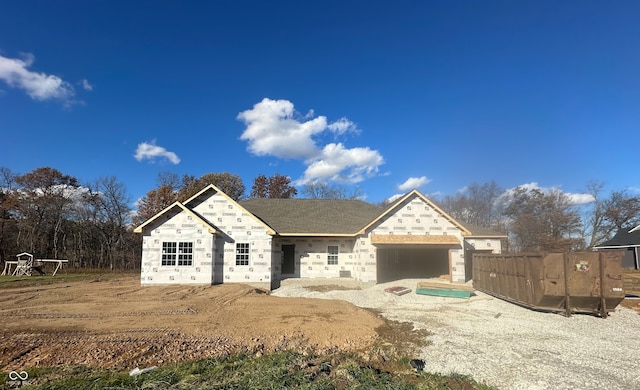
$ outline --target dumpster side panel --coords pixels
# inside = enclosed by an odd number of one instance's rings
[[[545,294],[544,271],[544,264],[542,261],[542,256],[532,254],[523,256],[528,269],[528,282],[530,286],[530,297],[528,301],[532,306],[538,306],[543,299]]]
[[[540,259],[543,268],[540,282],[543,290],[536,303],[537,306],[543,309],[554,311],[555,310],[559,311],[565,309],[566,294],[565,296],[566,286],[565,273],[564,254],[560,253],[552,253],[545,256]]]
[[[531,300],[529,300],[529,289],[527,281],[526,272],[526,259],[519,259],[516,261],[514,261],[514,267],[515,275],[514,273],[516,297],[515,298],[519,301],[527,302]]]
[[[562,312],[569,316],[572,312],[591,313],[606,317],[608,312],[614,309],[624,298],[622,270],[622,252],[604,251],[600,252],[582,252],[539,254],[474,254],[473,286],[478,290],[525,306],[540,310]]]
[[[622,265],[622,261],[624,257],[624,252],[601,251],[600,253],[601,269],[601,286],[602,296],[605,302],[605,307],[607,312],[612,310],[625,299],[624,280],[624,275]]]
[[[567,254],[568,293],[571,298],[571,310],[577,312],[591,312],[596,311],[600,305],[601,290],[600,269],[600,260],[597,252],[581,252]]]

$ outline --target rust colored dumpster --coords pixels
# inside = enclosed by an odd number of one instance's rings
[[[472,260],[473,270],[473,285],[476,290],[537,310],[559,312],[569,316],[573,313],[584,313],[595,314],[605,318],[624,298],[622,270],[622,252],[612,251],[595,252],[504,254],[475,253]]]

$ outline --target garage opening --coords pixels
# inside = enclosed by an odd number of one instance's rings
[[[377,247],[377,283],[383,283],[400,279],[417,278],[436,278],[450,273],[449,248],[436,248],[424,246],[398,247],[385,247]]]

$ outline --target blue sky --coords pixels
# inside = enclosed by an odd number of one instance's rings
[[[553,1],[232,1],[228,2],[184,1],[3,1],[0,17],[0,165],[22,174],[47,165],[86,182],[112,175],[125,184],[133,201],[157,186],[157,173],[166,171],[197,176],[207,173],[229,172],[240,176],[249,191],[256,175],[289,175],[296,184],[317,180],[359,188],[368,201],[377,202],[415,188],[435,198],[454,193],[471,184],[494,180],[505,189],[521,185],[560,188],[582,200],[588,181],[605,182],[607,191],[624,190],[640,194],[640,39],[640,1]]]

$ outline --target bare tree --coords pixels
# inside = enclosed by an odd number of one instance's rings
[[[601,193],[604,187],[604,183],[600,182],[590,182],[587,186],[588,193],[593,197],[593,201],[588,208],[583,218],[582,234],[584,238],[585,244],[589,249],[598,243],[604,241],[612,236],[613,230],[607,222],[606,222],[604,201],[601,196]]]
[[[203,175],[197,179],[194,177],[186,174],[183,178],[182,188],[178,191],[178,200],[183,202],[200,191],[208,185],[213,184],[231,198],[235,200],[241,199],[245,192],[245,187],[240,176],[225,172],[223,173],[208,173]]]
[[[302,193],[305,198],[320,199],[360,199],[362,196],[359,188],[357,188],[350,190],[346,187],[342,185],[330,185],[324,182],[318,182],[307,183],[303,186]]]
[[[511,243],[512,249],[523,251],[569,251],[582,243],[574,235],[580,231],[580,216],[566,194],[556,189],[546,192],[539,189],[529,189],[518,186],[511,194],[503,214],[508,218]]]
[[[129,206],[129,199],[124,184],[118,182],[114,176],[100,178],[90,187],[91,195],[88,199],[95,212],[93,213],[95,216],[94,224],[98,229],[102,242],[102,247],[104,251],[104,259],[108,263],[110,268],[123,268],[126,258],[124,248],[128,247],[126,241],[130,217],[131,208]]]
[[[171,186],[164,185],[156,189],[153,189],[147,192],[147,194],[138,201],[138,210],[133,218],[133,222],[135,225],[139,225],[151,218],[164,209],[174,203],[177,199],[177,195]]]
[[[493,181],[482,184],[473,183],[463,190],[452,196],[446,196],[440,203],[443,209],[454,218],[464,224],[468,224],[487,228],[491,228],[499,230],[503,228],[501,221],[498,200],[504,191]]]
[[[15,217],[16,197],[11,195],[16,183],[15,179],[17,175],[8,168],[4,167],[0,167],[0,262],[4,261],[7,257],[9,253],[17,253],[17,248],[15,244],[17,236],[17,225]]]
[[[254,183],[249,197],[252,198],[269,198],[269,181],[264,174],[261,174],[254,179]]]
[[[609,224],[618,230],[635,226],[640,225],[640,197],[636,196],[631,196],[624,190],[622,191],[614,191],[604,203],[605,217]]]
[[[181,187],[181,181],[179,176],[175,173],[169,171],[159,172],[157,180],[158,182],[158,187],[162,187],[167,186],[172,188],[176,193]]]
[[[587,186],[588,191],[594,199],[583,216],[583,234],[585,241],[586,247],[590,248],[611,238],[621,229],[627,229],[636,226],[640,223],[640,197],[630,195],[625,191],[614,191],[607,197],[602,197],[602,191],[604,187],[603,183],[590,182]]]
[[[35,253],[57,257],[60,251],[60,241],[63,224],[71,210],[70,206],[73,202],[72,195],[79,186],[77,179],[50,167],[43,167],[34,170],[26,174],[16,177],[16,182],[20,187],[11,193],[16,197],[16,209],[19,216],[19,242],[23,249]]]
[[[297,189],[291,185],[291,180],[289,177],[278,174],[276,174],[270,177],[266,177],[265,175],[261,174],[254,179],[254,184],[253,184],[250,196],[252,198],[293,198],[297,193]]]

